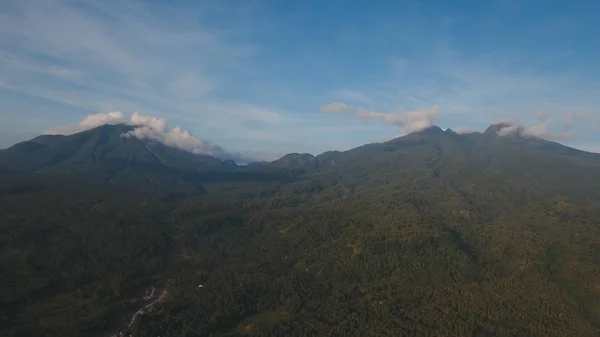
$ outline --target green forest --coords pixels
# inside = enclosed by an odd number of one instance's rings
[[[268,164],[239,166],[133,139],[121,139],[122,126],[106,126],[71,136],[43,136],[0,152],[0,336],[109,336],[120,333],[137,337],[168,336],[599,336],[600,328],[600,155],[578,151],[553,142],[516,136],[500,137],[488,132],[464,135],[433,128],[383,143],[365,145],[345,152],[332,151],[316,156],[294,153]],[[154,287],[161,296],[142,299]]]

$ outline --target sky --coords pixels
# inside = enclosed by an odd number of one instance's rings
[[[433,124],[462,132],[482,131],[495,121],[505,120],[526,127],[532,134],[586,150],[600,152],[600,40],[599,1],[480,0],[462,1],[305,1],[77,0],[5,0],[0,2],[0,149],[46,132],[57,133],[82,129],[91,120],[106,121],[117,114],[119,121],[131,122],[134,115],[160,119],[161,130],[153,129],[155,139],[193,140],[195,152],[214,147],[253,155],[258,159],[271,160],[287,152],[306,152],[318,154],[328,150],[341,150],[397,137]]]

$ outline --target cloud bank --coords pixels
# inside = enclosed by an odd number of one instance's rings
[[[401,128],[406,133],[420,131],[433,125],[438,117],[439,106],[436,105],[429,109],[410,111],[401,110],[394,112],[380,112],[364,109],[360,109],[357,111],[353,111],[350,107],[343,103],[331,103],[321,106],[321,112],[329,113],[336,112],[344,112],[352,114],[356,118],[364,120],[372,120],[381,121]]]
[[[64,135],[69,135],[85,131],[103,125],[109,125],[124,124],[134,126],[133,130],[123,134],[122,137],[134,137],[143,140],[153,141],[194,154],[203,155],[209,155],[221,159],[231,159],[235,161],[239,164],[243,164],[254,161],[270,160],[274,160],[280,157],[280,154],[260,152],[245,151],[241,152],[230,152],[217,145],[211,143],[201,138],[195,137],[188,131],[178,126],[169,129],[166,118],[149,116],[136,112],[129,116],[127,116],[121,112],[108,112],[89,115],[75,125],[56,128],[45,132],[45,134]]]

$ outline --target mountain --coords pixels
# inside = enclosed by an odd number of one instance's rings
[[[269,162],[267,161],[262,161],[258,162],[251,162],[247,164],[245,165],[249,167],[264,166],[269,164]]]
[[[31,171],[73,169],[88,169],[101,166],[105,168],[117,168],[132,165],[144,166],[145,165],[182,170],[215,168],[222,164],[220,160],[207,156],[198,156],[182,151],[167,147],[159,143],[148,142],[132,137],[123,137],[127,132],[133,130],[133,126],[119,125],[105,125],[87,131],[68,136],[56,135],[44,135],[16,145],[0,152],[0,167],[10,170]]]
[[[600,289],[595,282],[600,276],[600,156],[520,133],[500,135],[501,126],[493,125],[484,133],[461,134],[433,127],[382,143],[368,144],[346,151],[330,151],[318,155],[291,153],[273,162],[242,166],[207,156],[191,154],[156,143],[121,136],[130,129],[125,125],[105,126],[70,136],[41,136],[0,152],[0,334],[8,336],[104,336],[124,331],[135,336],[339,335],[346,336],[591,336],[600,335]]]
[[[220,160],[211,156],[194,154],[155,142],[124,136],[134,127],[122,124],[119,125],[105,125],[69,136],[55,135],[43,135],[0,151],[0,171],[6,175],[11,174],[10,185],[14,185],[13,181],[20,180],[44,179],[51,182],[68,184],[75,182],[85,185],[94,184],[121,186],[132,185],[144,185],[156,192],[155,184],[148,184],[148,181],[156,182],[164,193],[175,190],[174,186],[184,187],[193,191],[204,190],[203,184],[221,181],[250,181],[283,180],[289,179],[288,172],[279,169],[267,167],[240,167],[232,160]]]
[[[273,166],[291,169],[304,171],[308,170],[312,170],[318,168],[318,162],[316,158],[312,155],[308,153],[299,154],[297,153],[291,153],[293,154],[288,154],[277,160],[274,161],[269,165]]]

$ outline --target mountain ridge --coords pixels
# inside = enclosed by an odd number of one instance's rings
[[[22,157],[41,150],[59,146],[61,142],[68,140],[89,137],[95,137],[97,142],[102,142],[104,138],[118,134],[121,138],[136,127],[131,125],[119,124],[113,125],[104,125],[70,135],[40,135],[29,140],[18,143],[6,149],[0,150],[0,165],[4,169],[11,169],[9,162],[18,156]],[[498,133],[503,129],[513,127],[513,124],[499,122],[491,125],[482,133],[476,132],[465,134],[458,134],[451,129],[443,130],[435,125],[390,140],[382,143],[371,143],[356,147],[368,146],[375,144],[383,144],[424,141],[434,137],[449,140],[448,135],[455,138],[476,139],[481,142],[483,136],[491,137],[495,140],[512,138],[522,140],[526,139],[533,143],[538,141],[537,146],[555,147],[557,149],[561,148],[562,152],[577,153],[575,152],[587,153],[591,152],[573,148],[560,143],[551,141],[536,137],[526,136],[518,132],[513,133],[518,137],[508,137]],[[353,148],[345,151],[327,151],[316,155],[308,153],[289,153],[271,162],[251,162],[249,167],[263,166],[267,163],[274,166],[284,167],[288,166],[306,166],[305,169],[320,165],[316,163],[308,163],[322,155],[327,156],[334,152],[341,153],[357,149]],[[230,159],[221,159],[203,154],[192,154],[199,157],[211,157],[222,162],[236,162]],[[157,143],[149,140],[137,140],[149,144]],[[168,148],[173,149],[173,152],[187,152],[163,145]],[[43,161],[38,165],[44,165]]]
[[[70,136],[40,136],[0,153],[0,269],[4,286],[0,288],[0,334],[10,336],[100,336],[118,331],[138,337],[182,335],[184,328],[198,335],[230,336],[251,333],[268,336],[342,335],[346,336],[409,335],[493,336],[498,334],[551,336],[596,335],[600,334],[600,293],[591,280],[600,278],[600,226],[600,156],[537,138],[478,133],[462,134],[434,127],[386,142],[366,144],[346,151],[328,151],[320,154],[292,153],[272,162],[242,166],[231,161],[193,154],[157,143],[121,136],[127,127],[106,126]],[[118,322],[140,308],[151,289],[167,289],[168,296],[123,331]]]

